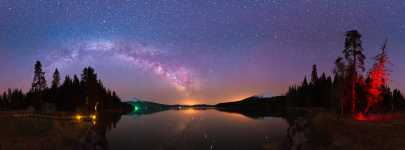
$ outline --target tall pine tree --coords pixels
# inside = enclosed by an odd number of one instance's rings
[[[387,40],[386,40],[383,45],[381,49],[381,52],[375,57],[376,61],[369,73],[369,77],[370,81],[368,87],[368,92],[369,96],[367,98],[367,106],[365,110],[366,114],[372,106],[383,100],[382,93],[382,88],[386,85],[389,78],[389,72],[387,69],[386,64],[390,61],[386,52],[386,48]]]
[[[348,82],[351,90],[350,93],[351,109],[352,113],[356,111],[357,97],[356,91],[356,87],[358,80],[362,78],[361,76],[365,69],[364,64],[365,56],[363,53],[363,51],[361,39],[361,35],[358,31],[354,30],[346,32],[345,45],[343,52],[346,63],[346,74],[346,78],[351,82]]]
[[[45,77],[45,72],[42,71],[42,65],[40,61],[36,61],[36,63],[34,67],[34,76],[31,89],[32,92],[39,92],[44,91],[47,87],[47,85]]]

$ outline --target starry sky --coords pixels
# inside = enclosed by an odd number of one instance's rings
[[[239,99],[252,95],[279,95],[284,93],[291,84],[301,82],[304,76],[310,73],[312,64],[317,64],[319,71],[331,74],[335,58],[342,52],[345,31],[355,29],[362,33],[363,48],[367,57],[368,68],[373,62],[371,58],[376,55],[385,38],[389,38],[387,51],[391,59],[391,86],[405,91],[405,51],[405,1],[401,0],[109,0],[0,0],[0,91],[10,88],[21,88],[28,91],[32,80],[34,61],[41,60],[49,83],[53,69],[58,68],[62,75],[80,74],[84,66],[92,66],[107,87],[116,90],[122,99],[137,98],[172,104],[177,103],[191,104],[202,103],[213,104],[219,102]]]

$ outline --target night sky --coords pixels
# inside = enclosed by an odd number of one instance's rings
[[[0,0],[0,91],[11,88],[29,89],[33,76],[33,65],[36,60],[42,61],[47,75],[48,85],[53,71],[57,67],[63,75],[80,74],[84,66],[93,66],[106,86],[117,91],[120,97],[124,99],[135,97],[165,103],[183,103],[187,104],[204,103],[212,104],[219,102],[240,99],[254,94],[265,95],[279,95],[284,93],[291,84],[301,82],[305,75],[309,75],[312,64],[317,64],[320,72],[332,73],[335,58],[340,55],[344,44],[344,33],[348,30],[357,29],[363,36],[363,45],[367,58],[368,68],[373,62],[371,58],[376,55],[385,38],[389,38],[387,50],[392,62],[390,69],[392,71],[391,86],[405,91],[405,12],[405,1],[401,0],[224,0],[112,0]]]

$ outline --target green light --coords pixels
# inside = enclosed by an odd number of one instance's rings
[[[137,106],[134,106],[134,111],[139,111],[141,109]]]

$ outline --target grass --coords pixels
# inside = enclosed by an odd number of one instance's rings
[[[353,120],[351,116],[342,117],[341,119],[338,119],[336,114],[323,112],[319,112],[314,115],[311,123],[314,130],[314,133],[312,138],[314,145],[317,149],[328,150],[338,150],[342,149],[349,150],[401,150],[405,148],[405,118],[398,118],[397,120],[385,121],[381,122],[375,121],[371,122],[363,121],[357,121]]]

